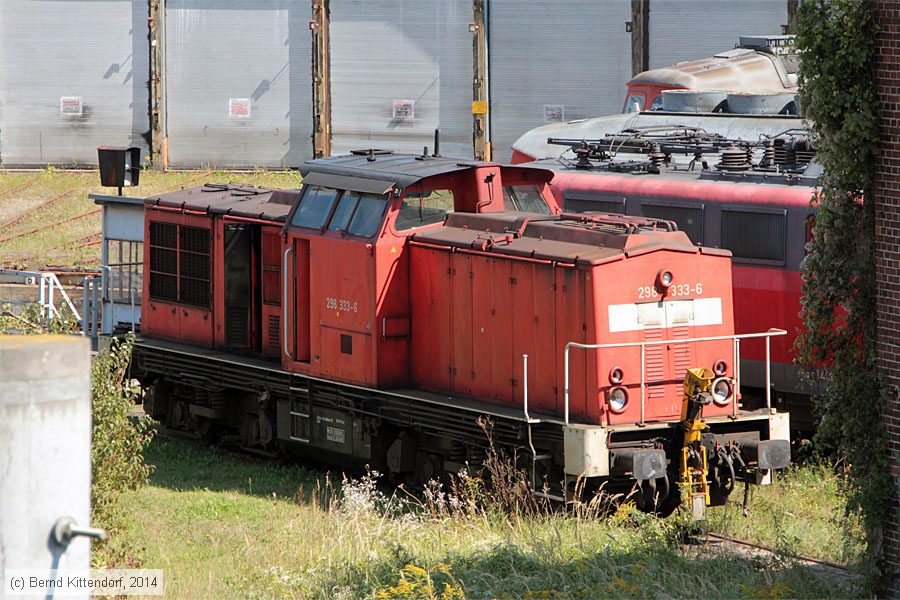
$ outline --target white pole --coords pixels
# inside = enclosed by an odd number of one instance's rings
[[[53,540],[54,525],[61,517],[70,517],[81,527],[90,526],[91,444],[90,366],[88,341],[83,337],[55,335],[31,336],[0,336],[0,438],[3,442],[3,450],[0,454],[0,571],[7,573],[12,569],[37,569],[50,578],[51,569],[90,569],[90,545],[88,537],[74,537],[68,545],[62,545]],[[90,591],[86,590],[79,597],[88,599]]]

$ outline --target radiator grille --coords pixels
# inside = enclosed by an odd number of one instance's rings
[[[660,399],[665,397],[665,390],[663,382],[665,378],[665,350],[663,345],[645,346],[645,380],[647,383],[647,400],[653,400]],[[663,330],[655,328],[653,329],[645,329],[645,341],[658,341],[663,339]]]
[[[270,315],[268,321],[268,345],[271,350],[280,350],[280,317],[277,315]]]
[[[694,366],[692,347],[690,344],[678,344],[673,347],[675,374],[676,377],[684,377],[685,372]],[[680,326],[673,327],[673,339],[678,340],[690,339],[690,327]]]
[[[155,246],[175,249],[177,246],[178,226],[174,224],[150,221],[150,245]]]
[[[237,347],[246,347],[248,344],[248,311],[247,307],[237,306],[230,306],[226,308],[226,338],[230,346]]]

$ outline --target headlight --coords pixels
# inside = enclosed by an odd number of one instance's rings
[[[657,286],[664,288],[668,288],[672,283],[674,279],[673,274],[669,271],[664,269],[658,272],[657,277]]]
[[[722,406],[728,404],[731,398],[733,389],[729,379],[725,377],[722,377],[715,380],[712,385],[712,392],[713,400],[717,405]]]
[[[722,376],[726,374],[728,367],[727,361],[720,359],[714,363],[713,368],[714,373],[719,376]]]
[[[610,383],[615,384],[621,383],[624,379],[624,375],[622,369],[618,367],[613,367],[609,373],[609,379]]]
[[[615,387],[609,391],[609,405],[611,410],[616,413],[622,413],[627,405],[628,397],[626,389],[622,387]]]

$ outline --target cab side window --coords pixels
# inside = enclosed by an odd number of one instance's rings
[[[630,94],[625,103],[625,109],[623,112],[627,113],[636,112],[642,112],[645,101],[645,95],[641,93],[637,93],[635,94]]]
[[[318,186],[307,186],[298,207],[291,220],[291,225],[304,228],[321,229],[325,224],[331,212],[339,193],[337,190]]]
[[[394,227],[399,231],[407,230],[435,223],[443,222],[448,214],[454,211],[455,199],[452,191],[448,189],[439,189],[435,190],[407,192],[402,200],[401,206]]]
[[[387,205],[386,197],[352,191],[347,191],[343,195],[327,228],[331,231],[344,231],[349,234],[364,237],[370,237],[378,233]]]
[[[503,186],[504,210],[534,213],[549,215],[551,210],[541,195],[540,191],[537,186],[532,185]]]

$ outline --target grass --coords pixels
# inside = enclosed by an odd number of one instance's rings
[[[62,223],[58,221],[85,214],[98,208],[88,197],[89,193],[116,194],[117,190],[99,186],[99,173],[63,171],[48,168],[40,171],[22,172],[0,171],[0,266],[39,268],[43,267],[96,268],[100,262],[100,244],[101,216],[99,212]],[[198,186],[206,182],[230,182],[278,188],[299,186],[299,173],[283,171],[234,172],[210,170],[161,173],[149,170],[141,174],[139,188],[125,189],[122,193],[144,197],[185,187]]]
[[[146,459],[157,466],[149,484],[121,498],[128,524],[123,542],[140,545],[144,568],[164,568],[168,598],[502,597],[564,598],[577,597],[707,597],[711,598],[858,597],[853,582],[837,581],[786,558],[764,558],[732,554],[710,546],[690,549],[678,544],[679,519],[664,520],[623,509],[604,520],[579,511],[526,517],[491,511],[466,511],[417,502],[383,494],[369,477],[334,485],[329,474],[301,466],[283,466],[247,459],[177,439],[159,437],[149,447]],[[739,516],[739,506],[717,511],[710,523],[731,533],[772,544],[789,545],[777,535],[791,521],[786,538],[802,538],[792,550],[835,560],[843,531],[831,512],[842,503],[832,476],[816,466],[793,470],[779,486],[760,490],[753,499],[750,519]]]

